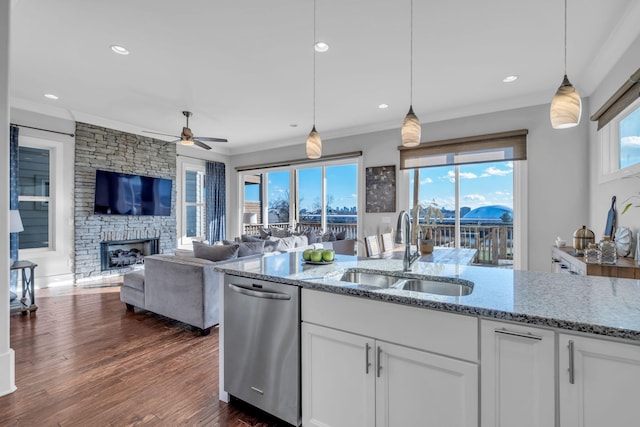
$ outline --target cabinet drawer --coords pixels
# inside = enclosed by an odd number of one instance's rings
[[[303,322],[309,322],[386,341],[474,362],[478,362],[478,320],[474,317],[391,303],[306,289],[302,289],[302,310],[301,314]]]

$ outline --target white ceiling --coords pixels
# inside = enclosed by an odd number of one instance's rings
[[[18,0],[13,6],[11,37],[11,106],[142,134],[143,130],[179,135],[184,119],[181,110],[192,110],[191,128],[197,136],[227,137],[230,143],[214,146],[217,152],[235,154],[268,147],[304,143],[313,123],[313,0]],[[549,102],[563,78],[563,0],[413,0],[413,106],[422,123]],[[323,139],[399,127],[410,103],[410,0],[316,0],[317,39],[330,43],[330,51],[316,56],[316,126]],[[640,32],[640,0],[570,0],[568,6],[567,74],[583,97],[588,97]],[[109,49],[112,44],[125,45],[132,54],[119,57]],[[521,76],[515,83],[505,84],[501,80],[512,73]],[[42,97],[47,92],[60,96],[56,102]],[[389,103],[388,109],[377,109],[379,103]]]

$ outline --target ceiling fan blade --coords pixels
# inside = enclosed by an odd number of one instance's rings
[[[202,142],[197,139],[194,138],[193,140],[194,144],[195,145],[199,147],[207,150],[211,150],[211,147],[208,145]]]
[[[145,129],[144,133],[148,133],[153,134],[167,136],[175,138],[179,138],[178,136],[162,133],[150,131],[146,131]]]
[[[202,141],[215,142],[228,142],[228,140],[226,139],[221,138],[205,137],[198,137],[196,138]]]

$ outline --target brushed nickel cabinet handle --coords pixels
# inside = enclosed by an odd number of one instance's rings
[[[570,339],[568,344],[569,354],[569,383],[574,385],[575,381],[574,360],[574,342]]]
[[[542,340],[542,337],[531,333],[523,333],[512,331],[510,331],[505,328],[500,328],[502,329],[497,329],[496,328],[495,333],[500,334],[518,337],[528,339],[538,340]]]
[[[365,345],[365,367],[366,365],[365,373],[367,374],[369,373],[369,369],[371,365],[371,363],[369,359],[369,352],[371,348],[368,342]]]
[[[381,354],[382,350],[380,346],[378,346],[377,349],[377,375],[378,379],[380,377],[381,369],[382,369],[381,364]]]

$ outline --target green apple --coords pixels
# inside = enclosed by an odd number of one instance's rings
[[[332,262],[334,259],[335,254],[333,250],[331,249],[326,249],[322,251],[322,257],[323,261],[328,262]]]
[[[304,250],[302,255],[303,259],[303,260],[307,261],[311,260],[311,254],[313,251],[313,249],[308,249]]]
[[[310,257],[310,260],[314,262],[321,262],[322,260],[322,251],[320,250],[312,250]]]

